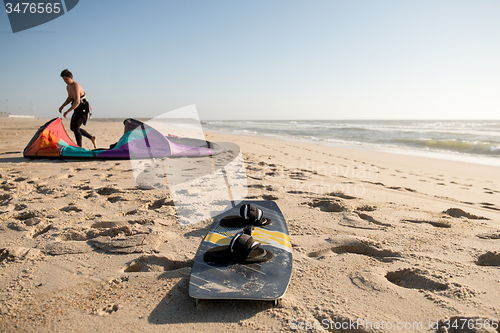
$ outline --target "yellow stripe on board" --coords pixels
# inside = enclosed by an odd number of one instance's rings
[[[267,230],[256,227],[252,233],[253,238],[258,242],[280,248],[286,251],[291,252],[291,248],[292,249],[290,236],[286,234],[280,232]],[[227,234],[222,234],[215,232],[209,232],[204,240],[218,245],[229,245],[232,237],[237,233],[235,232],[229,238]]]
[[[211,232],[209,232],[204,240],[218,245],[229,245],[231,238],[217,233]]]
[[[268,244],[282,249],[290,252],[291,248],[292,248],[291,244],[291,240],[289,235],[279,232],[275,231],[271,231],[260,228],[255,228],[252,234],[255,240],[263,244]]]

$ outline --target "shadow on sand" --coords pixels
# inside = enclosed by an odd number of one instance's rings
[[[29,161],[23,157],[0,157],[0,163],[19,163]],[[4,155],[0,155],[1,156],[6,156]]]
[[[148,318],[149,323],[158,325],[171,324],[202,323],[236,323],[254,316],[260,312],[267,310],[273,307],[272,302],[259,301],[229,300],[200,300],[198,306],[195,305],[195,299],[191,298],[188,293],[189,285],[189,277],[185,277],[178,282],[165,296],[151,313]]]

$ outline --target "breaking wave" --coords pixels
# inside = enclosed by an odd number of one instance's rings
[[[465,161],[467,156],[493,159],[493,165],[500,165],[500,120],[441,120],[437,121],[429,120],[304,120],[247,121],[209,121],[203,126],[209,130],[215,130],[226,134],[252,135],[332,145],[391,151],[408,154],[418,154],[433,153],[450,156],[463,156]]]
[[[406,145],[418,148],[440,150],[444,150],[452,152],[493,156],[500,156],[500,145],[497,143],[491,143],[475,141],[457,140],[456,139],[444,140],[426,139],[421,139],[396,140],[396,141]]]

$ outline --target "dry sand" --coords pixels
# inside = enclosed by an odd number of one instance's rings
[[[87,161],[31,160],[22,158],[22,150],[45,119],[0,119],[0,331],[5,332],[220,332],[259,331],[274,332],[295,330],[353,332],[418,332],[435,331],[435,324],[465,327],[454,331],[472,332],[484,325],[493,333],[500,317],[500,169],[495,167],[359,150],[354,150],[244,136],[231,136],[209,133],[206,140],[233,142],[240,146],[244,157],[248,183],[248,199],[276,200],[287,220],[293,246],[294,268],[290,286],[280,306],[254,301],[202,301],[197,308],[188,294],[189,275],[195,253],[210,225],[210,220],[184,227],[180,226],[168,192],[160,189],[144,190],[136,186],[129,161]],[[107,147],[121,136],[124,127],[119,120],[93,120],[85,128],[98,138],[98,147]],[[84,138],[84,147],[92,148],[90,141]]]

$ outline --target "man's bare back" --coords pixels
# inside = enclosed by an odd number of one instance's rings
[[[68,97],[61,107],[59,108],[59,112],[61,113],[64,107],[72,102],[72,106],[64,113],[64,117],[66,118],[68,113],[72,111],[77,108],[80,103],[80,97],[84,95],[84,92],[82,87],[75,81],[71,78],[67,77],[63,77],[64,82],[68,85],[67,86]]]

